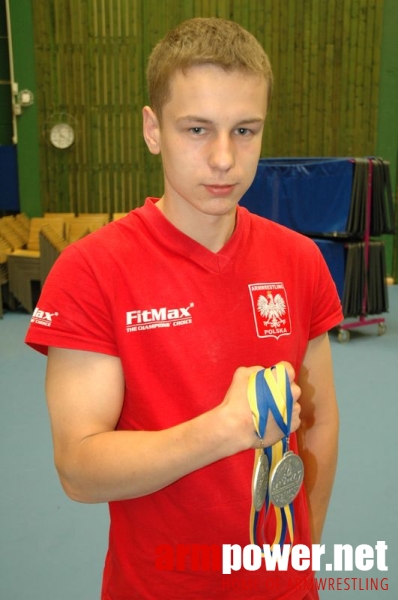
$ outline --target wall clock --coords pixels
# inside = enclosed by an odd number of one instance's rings
[[[50,143],[55,148],[61,150],[65,150],[71,147],[75,143],[77,139],[78,123],[76,118],[70,114],[64,111],[56,111],[49,115],[43,124],[42,129],[42,134],[43,140],[46,144]]]
[[[50,141],[52,145],[56,148],[61,149],[66,149],[70,147],[73,143],[75,138],[75,133],[73,127],[68,123],[64,122],[60,122],[53,125],[50,130]]]

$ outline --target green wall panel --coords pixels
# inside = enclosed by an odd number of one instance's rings
[[[275,74],[275,90],[264,137],[263,156],[362,156],[375,153],[379,79],[382,2],[374,0],[281,0],[242,1],[202,0],[163,2],[148,0],[144,3],[132,0],[35,0],[33,6],[38,84],[41,91],[39,107],[41,174],[44,211],[56,206],[61,210],[107,212],[127,210],[143,203],[146,194],[162,194],[161,163],[149,154],[142,139],[141,108],[146,103],[145,68],[151,47],[174,25],[191,16],[219,16],[234,19],[254,33],[270,55]],[[59,119],[68,120],[76,129],[76,143],[67,151],[54,150],[48,142],[48,128]]]
[[[392,187],[395,193],[396,231],[395,236],[386,236],[385,240],[388,275],[398,284],[398,208],[397,185],[398,153],[398,5],[396,0],[384,0],[383,36],[381,49],[382,55],[381,68],[379,105],[377,131],[377,143],[376,150],[377,154],[390,162],[390,170],[392,182]]]
[[[12,123],[11,100],[10,75],[9,66],[8,36],[6,22],[5,0],[0,0],[0,145],[6,145],[11,144],[12,138]]]
[[[145,68],[150,49],[175,24],[192,16],[217,16],[234,19],[254,33],[270,56],[275,76],[275,89],[264,137],[262,156],[364,156],[377,154],[390,161],[394,182],[396,177],[397,135],[393,140],[398,110],[386,120],[396,106],[396,64],[392,63],[397,42],[396,0],[177,0],[173,1],[103,0],[21,0],[12,3],[13,29],[17,30],[22,44],[17,52],[16,62],[23,76],[18,83],[35,91],[36,103],[19,121],[19,138],[26,150],[19,149],[24,201],[26,207],[27,169],[37,166],[37,181],[31,182],[30,212],[52,210],[86,212],[121,212],[142,204],[147,194],[162,194],[161,162],[148,152],[142,139],[141,108],[146,103]],[[75,127],[76,141],[70,149],[61,152],[49,144],[49,129],[53,123],[67,120]],[[388,240],[388,271],[391,272],[392,243]],[[34,36],[29,21],[33,16]],[[28,71],[35,78],[28,83]]]
[[[35,103],[31,106],[22,109],[22,114],[17,117],[17,141],[18,171],[20,202],[20,210],[30,216],[36,216],[41,215],[42,207],[42,200],[39,169],[40,159],[38,141],[38,102],[40,102],[40,92],[36,85],[33,31],[32,4],[31,0],[20,0],[9,2],[10,10],[11,29],[13,53],[14,76],[20,90],[27,89],[34,93]]]

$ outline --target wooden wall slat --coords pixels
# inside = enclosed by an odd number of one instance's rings
[[[149,154],[142,137],[142,106],[147,102],[145,72],[148,55],[153,45],[173,26],[191,16],[218,16],[235,20],[251,31],[263,45],[270,56],[275,76],[274,94],[267,119],[262,150],[263,156],[339,156],[375,154],[383,0],[257,0],[179,0],[164,2],[156,0],[37,0],[32,4],[34,16],[40,127],[41,175],[44,210],[87,212],[122,212],[141,205],[148,194],[162,194],[162,176],[160,159]],[[67,119],[75,126],[76,140],[72,148],[61,152],[49,145],[49,129],[56,119]]]

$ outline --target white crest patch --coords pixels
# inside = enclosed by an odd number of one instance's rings
[[[277,339],[282,336],[291,334],[291,322],[287,294],[283,283],[279,282],[272,283],[265,283],[249,284],[249,288],[253,309],[254,320],[258,337],[273,337]]]

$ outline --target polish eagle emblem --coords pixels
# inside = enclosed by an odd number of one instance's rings
[[[276,293],[274,297],[270,291],[265,295],[259,295],[257,302],[257,308],[261,316],[266,320],[264,324],[269,325],[272,327],[279,327],[286,323],[286,319],[282,319],[286,312],[286,304],[284,299],[280,293]]]

